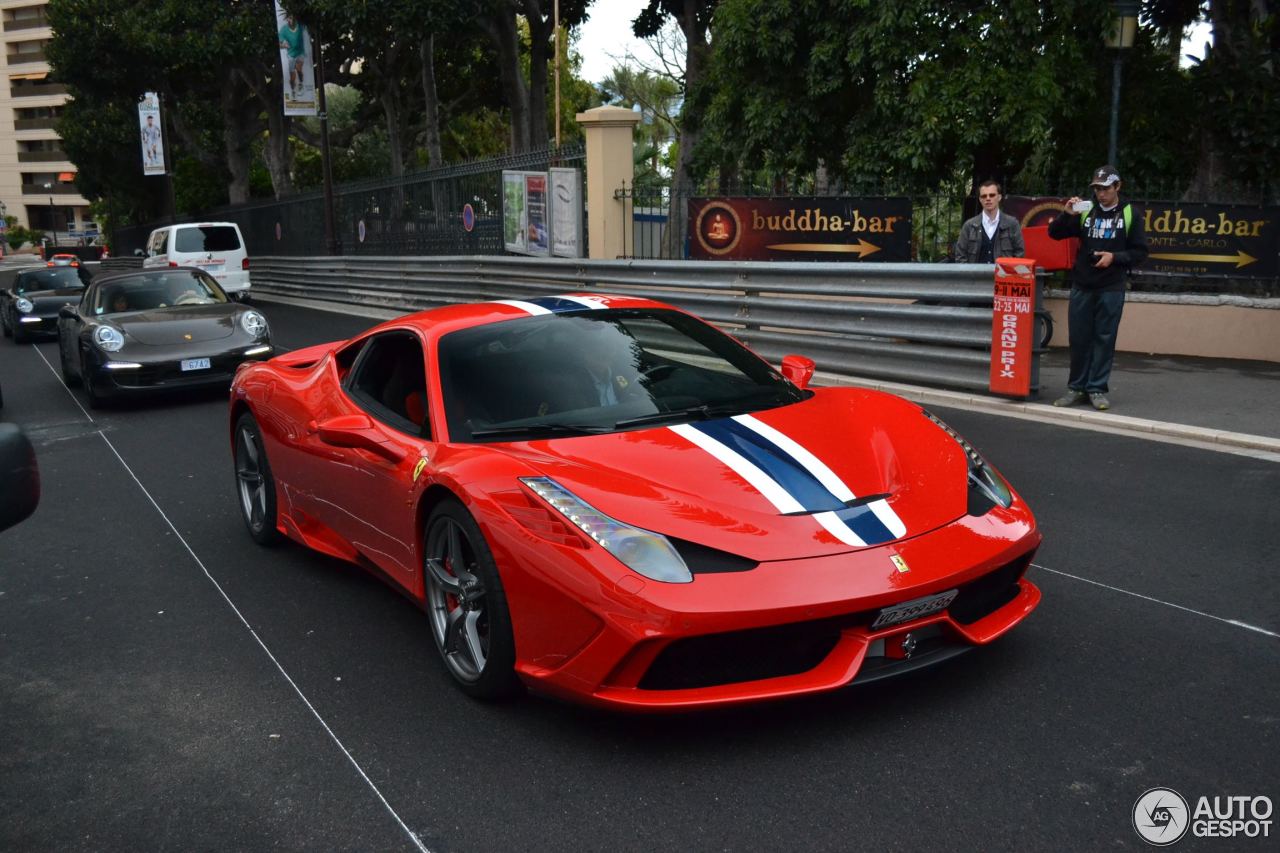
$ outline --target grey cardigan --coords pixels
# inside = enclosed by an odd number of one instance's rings
[[[1019,222],[1012,216],[1001,212],[993,248],[995,257],[1025,257],[1025,246]],[[962,263],[976,263],[982,244],[983,232],[982,219],[984,214],[980,213],[962,224],[954,249],[954,261]]]

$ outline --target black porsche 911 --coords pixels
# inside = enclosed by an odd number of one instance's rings
[[[272,357],[272,349],[267,321],[260,312],[231,300],[210,275],[198,269],[179,267],[124,272],[96,277],[84,292],[77,306],[65,306],[59,313],[57,324],[62,375],[68,384],[84,383],[89,403],[94,407],[109,399],[128,394],[216,385],[227,386],[241,362]]]
[[[17,271],[10,288],[0,292],[0,324],[6,337],[12,337],[17,344],[39,334],[57,332],[57,314],[63,305],[79,301],[90,277],[83,267],[58,266],[54,267],[41,266]]]

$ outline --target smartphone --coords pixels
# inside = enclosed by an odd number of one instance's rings
[[[1082,200],[1075,203],[1072,208],[1074,213],[1084,213],[1089,211],[1092,207],[1092,202],[1088,200]]]

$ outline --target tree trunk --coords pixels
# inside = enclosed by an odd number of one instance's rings
[[[536,0],[525,0],[526,18],[530,32],[530,58],[528,126],[530,149],[541,149],[548,146],[547,109],[548,64],[550,56],[550,40],[554,26],[554,18],[544,19],[540,3]]]
[[[223,88],[220,100],[224,123],[223,133],[226,165],[230,175],[227,189],[230,204],[241,204],[249,201],[249,182],[252,134],[245,128],[246,104],[257,106],[253,97],[239,81],[236,75],[232,75],[228,85]]]
[[[430,166],[435,167],[442,165],[442,146],[440,132],[439,103],[434,66],[434,33],[420,42],[420,51],[421,69],[425,108],[424,107],[425,137]]]
[[[682,258],[687,227],[687,205],[693,184],[691,169],[694,149],[700,136],[696,121],[690,117],[687,106],[681,112],[678,160],[672,183],[671,199],[665,235],[663,257]],[[712,48],[708,42],[706,29],[697,20],[699,0],[684,0],[682,12],[679,17],[679,24],[685,36],[687,49],[684,82],[684,93],[687,105],[689,95],[699,83],[710,58]]]
[[[391,174],[395,177],[401,177],[404,173],[404,156],[402,134],[402,119],[397,89],[394,81],[388,80],[384,86],[382,96],[380,100],[383,108],[388,138],[389,155]]]
[[[505,5],[485,21],[486,30],[498,51],[501,83],[511,116],[511,150],[515,152],[528,150],[530,146],[528,114],[529,110],[529,92],[522,73],[514,12]]]
[[[266,105],[265,113],[267,120],[268,133],[263,146],[263,157],[272,182],[274,195],[276,199],[292,194],[294,189],[292,180],[293,150],[289,140],[291,117],[283,115],[283,77],[276,75],[280,82],[279,87],[273,86],[274,103]]]

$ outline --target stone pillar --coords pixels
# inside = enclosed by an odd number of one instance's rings
[[[613,259],[629,251],[633,252],[633,206],[631,198],[615,199],[613,193],[624,185],[630,191],[634,181],[633,130],[640,120],[640,116],[630,110],[613,106],[601,106],[576,115],[577,121],[583,126],[586,139],[586,192],[588,235],[588,257],[594,259]]]

